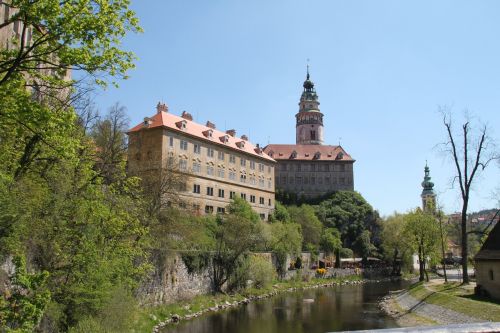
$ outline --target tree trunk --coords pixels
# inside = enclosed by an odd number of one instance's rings
[[[449,282],[448,281],[447,278],[445,254],[444,237],[442,225],[442,214],[440,211],[439,216],[439,221],[441,240],[442,259],[442,264],[444,275],[445,283]]]
[[[467,225],[467,215],[468,197],[465,197],[464,199],[461,220],[461,224],[462,246],[462,259],[463,281],[464,284],[469,284],[468,267],[468,248]]]
[[[424,265],[423,250],[421,245],[420,244],[418,249],[419,265],[419,281],[424,281]]]
[[[340,249],[336,249],[335,254],[335,266],[333,267],[337,268],[341,268],[341,262],[340,253]]]

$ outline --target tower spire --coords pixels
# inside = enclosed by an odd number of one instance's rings
[[[314,83],[310,80],[309,63],[309,58],[306,69],[306,79],[303,84],[304,89],[301,95],[299,106],[299,111],[296,115],[296,144],[319,145],[323,144],[323,115],[320,111],[318,97],[314,87]]]
[[[430,174],[430,170],[428,166],[426,160],[426,164],[424,170],[424,179],[421,185],[423,189],[421,196],[423,209],[424,211],[428,210],[429,211],[434,212],[436,208],[436,195],[433,189],[434,184],[431,180]]]

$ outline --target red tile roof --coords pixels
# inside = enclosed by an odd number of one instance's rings
[[[255,146],[247,140],[232,136],[222,131],[205,126],[184,118],[165,111],[159,111],[153,117],[145,118],[145,122],[138,124],[127,132],[130,133],[142,130],[161,127],[177,132],[182,133],[207,141],[224,146],[229,148],[265,159],[272,162],[276,161],[263,152],[262,148]],[[180,125],[183,122],[187,123],[185,129],[182,129]],[[212,131],[212,136],[208,135],[209,131]],[[144,124],[148,119],[148,125]],[[227,137],[227,142],[225,142]]]
[[[336,160],[339,161],[349,161],[353,162],[355,161],[341,146],[323,145],[304,145],[282,144],[269,144],[263,149],[267,154],[276,160],[309,160],[332,161]]]

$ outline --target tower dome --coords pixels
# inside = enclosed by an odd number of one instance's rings
[[[304,89],[301,95],[299,103],[299,111],[296,115],[296,143],[310,145],[308,144],[319,145],[323,144],[323,115],[320,111],[318,97],[314,88],[314,84],[310,78],[309,69],[308,65],[306,79],[303,84]]]

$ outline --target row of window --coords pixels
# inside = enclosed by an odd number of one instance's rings
[[[240,159],[240,166],[245,167],[247,166],[247,161],[251,170],[255,170],[257,166],[260,173],[265,171],[265,165],[261,163],[257,163],[252,160],[248,160],[242,157]],[[189,142],[181,139],[179,142],[179,147],[181,150],[188,151],[189,149]],[[202,145],[195,143],[192,144],[193,148],[193,153],[201,155],[202,153]],[[210,158],[215,158],[215,149],[208,147],[206,147],[206,156]],[[226,154],[222,151],[217,151],[217,159],[225,162],[225,156]],[[229,163],[236,164],[236,156],[233,154],[229,154]],[[172,148],[174,145],[174,137],[169,137],[169,144]],[[268,166],[267,171],[269,174],[271,171],[271,166]]]
[[[193,187],[193,193],[197,194],[201,194],[201,186],[198,184],[194,184]],[[214,188],[212,187],[206,187],[206,192],[205,192],[207,196],[214,196]],[[226,196],[226,191],[223,189],[218,189],[217,196],[220,198],[225,198]],[[256,203],[256,196],[254,195],[250,195],[248,201],[251,203]],[[229,191],[229,199],[233,199],[235,198],[237,194],[233,191]],[[265,198],[263,197],[259,197],[259,204],[261,205],[265,205]],[[247,200],[247,194],[245,193],[240,193],[240,197],[244,199],[245,200]],[[272,200],[268,198],[268,206],[272,206]]]
[[[277,183],[284,185],[288,183],[289,185],[294,183],[299,184],[313,184],[311,185],[320,184],[338,184],[343,185],[348,184],[348,185],[352,184],[352,179],[349,177],[310,177],[305,177],[297,176],[293,177],[281,176],[280,178],[276,178]]]
[[[343,172],[347,169],[345,164],[323,164],[325,163],[319,164],[280,164],[280,170],[283,171],[324,171],[322,172],[337,171]]]
[[[205,208],[205,213],[208,214],[213,214],[214,210],[214,206],[208,205],[206,205]],[[216,210],[217,214],[224,214],[225,212],[225,208],[223,207],[216,207]],[[266,217],[264,213],[259,214],[259,215],[262,220],[265,220]],[[198,209],[199,211],[199,207],[198,205]]]
[[[239,178],[241,183],[247,183],[251,185],[257,185],[257,179],[258,181],[258,186],[263,188],[265,185],[265,180],[261,178],[257,178],[254,176],[249,176],[247,181],[247,174],[241,174]],[[179,171],[188,171],[188,161],[185,159],[179,159]],[[192,168],[192,172],[198,174],[202,173],[202,168],[201,163],[193,162]],[[215,176],[215,168],[210,165],[206,165],[206,176]],[[221,178],[225,178],[226,170],[222,168],[217,168],[217,177]],[[236,171],[228,171],[228,176],[229,180],[236,181]],[[267,185],[270,189],[272,186],[271,178],[268,178]]]

